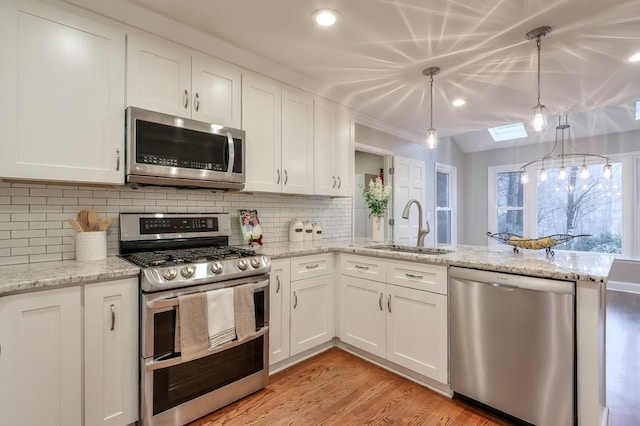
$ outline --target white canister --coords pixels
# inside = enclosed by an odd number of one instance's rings
[[[92,261],[103,260],[107,258],[106,231],[96,231],[94,232],[77,232],[76,241],[75,247],[76,251],[76,261]]]
[[[316,223],[314,223],[313,226],[313,240],[316,241],[322,240],[322,227],[320,224]]]
[[[303,221],[296,219],[292,219],[290,223],[289,230],[289,242],[302,242],[304,238],[304,232]]]
[[[304,236],[303,240],[306,241],[312,241],[313,239],[313,226],[311,222],[305,222],[304,225]]]

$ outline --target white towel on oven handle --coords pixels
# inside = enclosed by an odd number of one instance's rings
[[[234,300],[234,295],[233,288],[224,288],[207,292],[207,309],[208,325],[209,347],[212,348],[234,340],[236,338],[235,325]]]

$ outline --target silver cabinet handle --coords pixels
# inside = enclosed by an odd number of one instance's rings
[[[379,307],[382,312],[383,310],[382,301],[383,297],[383,293],[380,293],[379,302]]]
[[[278,274],[276,277],[277,282],[277,286],[276,293],[279,293],[281,285],[280,278]]]
[[[391,295],[389,295],[388,298],[387,303],[387,307],[390,314],[392,312],[391,307]]]
[[[234,140],[232,134],[228,131],[226,135],[227,136],[228,148],[229,152],[228,157],[228,166],[227,170],[225,174],[228,176],[231,176],[233,169],[235,161],[235,151]]]
[[[199,105],[200,101],[199,95],[196,91],[194,99],[194,106],[196,113],[199,109]]]
[[[423,276],[419,275],[409,274],[410,273],[405,273],[405,274],[408,278],[419,279],[423,279]]]
[[[357,265],[356,263],[355,267],[356,269],[363,270],[369,270],[369,267],[367,266]]]
[[[116,322],[115,313],[115,308],[114,304],[112,304],[110,305],[111,315],[111,326],[110,330],[113,331],[114,331],[115,327],[115,320]]]
[[[185,88],[183,96],[184,108],[187,109],[189,104],[189,99],[188,90],[186,89]]]
[[[336,180],[335,176],[332,176],[333,182],[332,188],[335,188],[336,186]]]
[[[119,171],[120,169],[120,150],[118,149],[116,149],[116,171]]]
[[[319,264],[315,264],[313,265],[308,265],[307,264],[306,269],[314,269],[319,267]]]
[[[342,188],[341,187],[341,179],[339,175],[338,177],[338,189]]]
[[[277,169],[277,182],[275,183],[280,184],[281,178],[281,176],[280,169]]]
[[[298,302],[297,294],[294,290],[293,294],[294,296],[294,304],[293,309],[296,309]]]
[[[284,171],[284,184],[286,185],[288,181],[288,174],[286,168]]]

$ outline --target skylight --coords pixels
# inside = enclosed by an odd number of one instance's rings
[[[492,137],[496,142],[515,139],[524,138],[528,136],[523,124],[521,123],[515,123],[507,125],[501,126],[488,129]]]
[[[636,113],[635,118],[636,120],[640,120],[640,101],[637,101],[636,104]]]

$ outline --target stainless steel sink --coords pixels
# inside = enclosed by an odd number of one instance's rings
[[[401,252],[406,252],[419,254],[440,255],[450,253],[454,250],[449,250],[436,248],[432,248],[411,246],[407,246],[391,244],[387,244],[383,245],[371,246],[365,248],[390,251]]]

